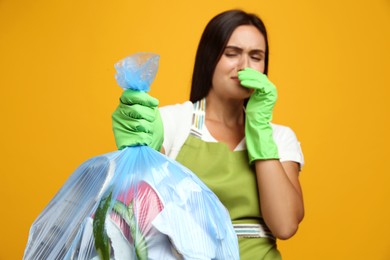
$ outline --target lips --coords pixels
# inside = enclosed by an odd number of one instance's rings
[[[240,79],[239,81],[238,76],[232,76],[231,78],[234,82],[239,83],[240,83]]]

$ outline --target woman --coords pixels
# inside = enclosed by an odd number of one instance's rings
[[[269,50],[266,29],[263,23],[256,15],[246,13],[240,10],[230,10],[217,15],[207,25],[200,41],[196,56],[192,82],[190,101],[180,104],[157,109],[158,101],[145,93],[126,90],[122,95],[120,104],[113,114],[113,128],[118,148],[134,145],[145,144],[161,151],[193,171],[219,198],[228,209],[239,240],[240,254],[241,259],[281,259],[280,254],[276,246],[276,239],[287,239],[295,234],[304,214],[303,200],[299,179],[300,168],[303,164],[303,156],[298,142],[293,131],[287,127],[271,123],[273,108],[277,98],[276,88],[267,78]]]

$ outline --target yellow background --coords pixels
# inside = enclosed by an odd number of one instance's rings
[[[21,259],[31,224],[77,166],[91,157],[115,150],[110,117],[117,104],[121,91],[114,78],[114,63],[130,54],[141,51],[155,52],[161,55],[160,68],[151,92],[163,105],[185,101],[189,95],[189,87],[196,47],[206,23],[216,14],[227,9],[239,8],[260,14],[268,27],[271,49],[269,76],[279,89],[279,99],[275,109],[274,122],[292,126],[301,142],[306,161],[301,178],[305,198],[306,216],[296,236],[289,240],[278,242],[285,259],[390,259],[390,179],[388,163],[389,152],[390,22],[390,0],[267,1],[263,0],[217,1],[166,1],[36,0],[32,1],[0,0],[0,12],[1,168],[0,260]]]

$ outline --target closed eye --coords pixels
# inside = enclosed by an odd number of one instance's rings
[[[255,61],[259,61],[263,60],[263,57],[261,56],[251,56],[251,60],[252,59]]]
[[[265,55],[264,51],[260,50],[254,50],[250,52],[250,55],[251,59],[256,60],[254,61],[259,61],[263,60]]]
[[[242,49],[234,46],[227,46],[225,49],[225,50],[224,54],[228,57],[233,57],[238,55],[242,53]]]
[[[230,57],[234,57],[238,55],[237,53],[225,53],[225,56]]]

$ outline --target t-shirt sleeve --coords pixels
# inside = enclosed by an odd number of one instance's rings
[[[281,162],[286,161],[292,161],[296,162],[300,164],[300,168],[302,168],[304,164],[304,159],[300,143],[297,138],[294,132],[291,128],[285,126],[277,125],[273,124],[273,135],[276,145],[277,143],[280,160]]]
[[[159,108],[163,123],[164,129],[164,140],[163,145],[166,155],[171,158],[175,159],[181,148],[188,136],[190,132],[192,122],[193,104],[188,101],[184,103],[166,106]]]

